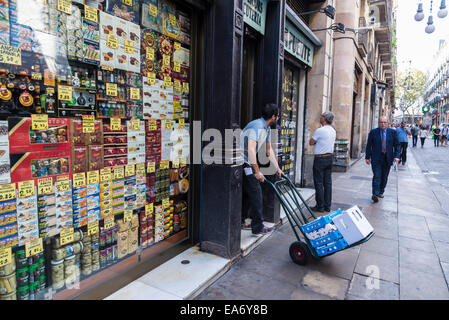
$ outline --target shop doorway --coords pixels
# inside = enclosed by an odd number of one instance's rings
[[[257,51],[257,34],[249,27],[245,26],[245,32],[243,44],[242,78],[241,112],[241,128],[243,129],[248,123],[254,119],[255,113],[254,103],[255,99],[256,59]]]

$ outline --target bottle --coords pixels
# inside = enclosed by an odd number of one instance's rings
[[[80,87],[81,81],[78,75],[78,73],[76,70],[72,80],[73,86],[78,87]]]
[[[83,70],[79,70],[80,76],[80,85],[81,87],[85,87],[86,81],[84,72],[81,71]]]
[[[100,68],[97,72],[97,77],[98,81],[104,82],[103,81],[103,72]]]
[[[96,89],[96,85],[95,80],[93,74],[93,72],[91,71],[89,71],[89,87],[94,90]]]

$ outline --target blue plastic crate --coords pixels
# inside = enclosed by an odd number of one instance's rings
[[[302,226],[300,226],[302,231],[305,233],[308,233],[321,228],[325,226],[326,224],[331,223],[332,223],[332,218],[342,213],[342,209],[339,209],[334,212],[327,215],[319,218],[309,223]]]
[[[323,246],[332,242],[334,242],[344,237],[342,235],[338,230],[332,232],[327,235],[314,240],[310,240],[310,244],[315,248]]]
[[[315,249],[318,256],[323,256],[328,255],[335,252],[339,251],[347,247],[348,247],[348,243],[343,239],[341,239],[337,241]]]

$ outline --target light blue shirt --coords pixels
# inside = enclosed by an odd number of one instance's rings
[[[265,119],[261,118],[254,120],[247,124],[247,126],[242,130],[240,138],[240,146],[243,151],[244,162],[249,164],[248,155],[248,138],[249,138],[257,142],[256,151],[260,151],[259,150],[265,142],[271,143],[270,134],[272,128],[267,127]]]
[[[407,132],[404,128],[400,127],[397,127],[396,129],[398,136],[399,143],[400,142],[408,142],[408,137]]]

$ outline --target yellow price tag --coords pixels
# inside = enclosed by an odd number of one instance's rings
[[[169,169],[169,161],[167,160],[163,160],[165,161],[161,161],[159,166],[160,170],[164,170]]]
[[[93,234],[99,233],[99,222],[97,221],[95,221],[88,224],[88,234],[89,236]]]
[[[114,167],[114,179],[124,179],[124,167],[122,166],[118,166]]]
[[[185,93],[189,93],[189,83],[187,82],[183,82],[183,92]]]
[[[42,73],[38,72],[32,72],[31,76],[32,80],[36,80],[38,81],[42,80]]]
[[[135,165],[133,164],[129,164],[125,166],[125,176],[127,177],[134,176],[135,174]]]
[[[174,83],[174,92],[177,93],[181,94],[182,92],[181,82],[179,80],[175,80]]]
[[[136,164],[136,174],[140,175],[144,175],[146,174],[145,171],[145,163],[140,163]]]
[[[82,173],[77,173],[73,174],[73,187],[76,188],[82,188],[86,186],[86,177],[84,172]]]
[[[0,63],[16,65],[22,65],[22,60],[21,49],[11,46],[4,44],[0,44]]]
[[[162,201],[162,208],[165,209],[169,208],[170,204],[170,202],[169,198],[164,198]]]
[[[72,1],[70,0],[58,0],[57,3],[57,10],[67,14],[70,15],[72,14]]]
[[[145,212],[147,217],[151,216],[155,212],[154,208],[154,204],[152,203],[150,203],[145,206]],[[160,219],[159,217],[158,219]]]
[[[10,247],[6,248],[0,248],[0,267],[2,267],[11,263],[12,261],[12,251]]]
[[[112,175],[111,168],[109,167],[100,170],[100,181],[103,182],[111,181],[112,179]]]
[[[106,95],[108,96],[117,97],[118,95],[118,91],[117,84],[115,83],[106,83]]]
[[[48,130],[48,115],[46,114],[33,114],[31,115],[32,121],[32,130]]]
[[[165,121],[164,119],[164,123],[165,129],[170,130],[171,128],[171,120],[166,119]]]
[[[154,59],[154,49],[150,47],[149,46],[146,50],[146,59],[151,60],[153,61]]]
[[[95,117],[92,115],[84,115],[82,116],[83,128],[83,133],[94,133],[95,131],[95,125],[94,120],[95,122]]]
[[[148,130],[151,131],[156,131],[157,129],[157,121],[153,119],[150,119],[148,122]]]
[[[130,99],[133,100],[140,100],[140,90],[139,88],[135,88],[131,87],[130,90]]]
[[[58,193],[59,192],[63,192],[71,190],[70,179],[68,175],[64,175],[66,176],[59,176],[57,179],[56,185]]]
[[[74,229],[72,228],[68,228],[66,229],[62,229],[60,233],[60,244],[61,246],[65,245],[74,241]]]
[[[124,44],[125,48],[125,52],[129,54],[134,54],[134,45],[133,41],[127,40],[126,39]]]
[[[131,222],[132,220],[133,214],[133,210],[125,210],[124,213],[124,219],[123,217],[124,223],[126,223]]]
[[[140,124],[140,119],[138,119],[132,118],[131,121],[131,129],[135,131],[140,131],[140,126],[141,122]]]
[[[148,162],[147,165],[147,172],[149,173],[153,173],[155,172],[155,168],[156,166],[155,162]]]
[[[112,49],[118,49],[118,37],[113,35],[107,35],[107,47],[108,47]]]
[[[174,45],[174,49],[176,50],[180,50],[181,48],[181,44],[179,42],[175,42]]]
[[[96,8],[86,5],[84,6],[84,10],[85,18],[88,20],[90,20],[94,22],[98,22],[98,12]]]
[[[46,90],[46,92],[48,95],[56,93],[55,92],[55,88],[53,87],[47,87]]]
[[[175,158],[174,160],[173,158],[172,167],[175,168],[179,168],[180,161],[179,158]]]
[[[123,3],[128,6],[132,6],[133,5],[133,1],[131,0],[122,0]]]
[[[184,118],[180,118],[178,122],[178,128],[180,129],[184,129],[185,127],[185,120]]]
[[[30,180],[26,181],[18,182],[18,197],[21,198],[27,198],[35,195],[35,185],[33,180]]]
[[[59,85],[58,86],[58,100],[65,101],[72,101],[73,97],[73,90],[71,86]]]
[[[179,62],[174,62],[174,71],[178,73],[181,71],[181,66]]]
[[[87,184],[95,184],[99,183],[99,171],[97,170],[93,170],[95,171],[91,171],[87,172]]]
[[[53,179],[51,178],[44,178],[42,179],[38,179],[38,194],[40,195],[51,194],[54,192],[53,183]]]
[[[101,67],[103,70],[112,71],[115,69],[111,66],[106,65],[102,65]]]
[[[176,24],[176,16],[172,14],[169,14],[169,23],[173,26],[177,25]]]
[[[164,86],[166,87],[170,87],[172,86],[171,77],[165,76],[164,79]]]
[[[156,84],[156,79],[154,78],[148,78],[148,83],[149,85],[153,85]]]
[[[115,225],[114,216],[112,215],[113,216],[109,216],[104,219],[104,229],[107,230],[113,228]]]
[[[13,184],[0,185],[0,201],[5,201],[15,199],[16,197],[15,183],[11,183]]]
[[[158,7],[152,4],[150,4],[149,7],[149,14],[154,17],[157,17],[158,11]]]
[[[40,239],[31,242],[25,243],[25,249],[26,257],[28,258],[31,256],[33,256],[42,252],[43,252],[43,240],[42,238],[38,238]]]
[[[187,166],[187,159],[185,158],[181,158],[180,162],[180,166],[183,167]]]
[[[163,65],[168,66],[170,66],[170,63],[171,59],[169,55],[163,55]]]
[[[110,117],[110,125],[111,131],[121,131],[121,119],[116,117],[112,117],[111,119]]]

